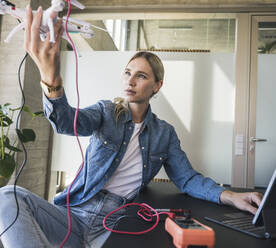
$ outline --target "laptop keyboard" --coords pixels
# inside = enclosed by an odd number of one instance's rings
[[[264,238],[264,235],[265,231],[264,226],[256,226],[252,224],[252,222],[253,216],[242,213],[237,212],[235,213],[225,214],[224,216],[218,219],[214,218],[205,218],[207,219],[223,225],[232,229],[254,236],[258,238]]]
[[[234,213],[233,215],[232,213],[230,219],[228,219],[229,217],[221,221],[225,224],[228,225],[233,226],[233,227],[247,231],[260,233],[264,233],[264,227],[262,226],[256,226],[252,224],[252,216],[240,216],[239,213]]]

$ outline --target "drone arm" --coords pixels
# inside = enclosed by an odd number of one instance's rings
[[[90,24],[86,22],[71,18],[68,18],[68,22],[67,25],[69,34],[71,32],[81,33],[87,38],[92,38],[94,33],[91,29],[90,31]],[[63,20],[66,20],[66,17],[63,17]],[[78,24],[82,26],[83,27],[79,27],[78,25],[75,24]],[[65,27],[65,22],[64,24],[64,29]]]
[[[47,25],[48,25],[49,30],[50,34],[50,42],[55,43],[54,30],[54,24],[53,19],[49,18],[48,21]]]
[[[85,7],[85,6],[76,0],[72,0],[70,1],[71,3],[72,4],[77,7],[81,9],[84,9]]]
[[[5,43],[9,43],[13,35],[17,32],[25,27],[25,22],[23,22],[21,23],[12,29],[12,30],[4,41]]]

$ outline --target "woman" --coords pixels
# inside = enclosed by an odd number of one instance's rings
[[[164,70],[162,63],[156,55],[146,52],[139,52],[132,57],[124,70],[125,99],[117,99],[114,103],[110,101],[102,101],[79,111],[77,127],[79,135],[91,136],[90,143],[86,151],[84,167],[73,186],[70,193],[70,200],[72,219],[72,233],[64,247],[101,247],[110,233],[105,230],[102,225],[103,217],[111,211],[132,200],[142,188],[146,186],[157,173],[163,164],[168,175],[181,191],[198,198],[229,205],[255,213],[256,209],[250,204],[253,202],[259,205],[262,197],[257,193],[236,193],[225,190],[209,178],[205,178],[192,168],[185,154],[181,149],[179,141],[173,127],[164,121],[160,120],[151,111],[149,100],[159,91],[163,84]],[[41,7],[33,18],[30,6],[27,11],[27,21],[25,43],[25,47],[39,68],[44,92],[43,98],[45,114],[56,132],[70,135],[74,134],[73,129],[74,109],[68,105],[60,74],[59,47],[63,30],[61,21],[55,25],[56,43],[51,44],[48,39],[42,43],[39,36],[39,29],[42,12]],[[20,208],[20,214],[18,219],[12,227],[3,235],[2,240],[5,247],[55,247],[59,245],[67,232],[66,199],[67,190],[56,197],[53,204],[49,203],[28,191],[18,187],[18,196]],[[0,206],[1,231],[11,222],[16,212],[12,187],[6,187],[0,190],[1,208]],[[108,224],[112,227],[123,212],[114,215]],[[17,238],[13,238],[16,232]]]

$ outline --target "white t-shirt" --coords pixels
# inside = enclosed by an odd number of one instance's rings
[[[142,180],[142,157],[139,145],[139,139],[138,139],[141,127],[143,123],[135,123],[134,131],[127,147],[126,152],[119,165],[113,174],[104,186],[103,188],[111,192],[124,197],[129,197],[133,191],[137,190],[141,186]]]

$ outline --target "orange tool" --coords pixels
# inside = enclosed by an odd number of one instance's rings
[[[200,246],[204,247],[213,248],[215,243],[215,233],[213,229],[203,224],[192,218],[183,216],[178,216],[174,218],[167,217],[165,223],[165,228],[168,233],[172,236],[174,245],[178,248],[186,248],[196,246]]]

